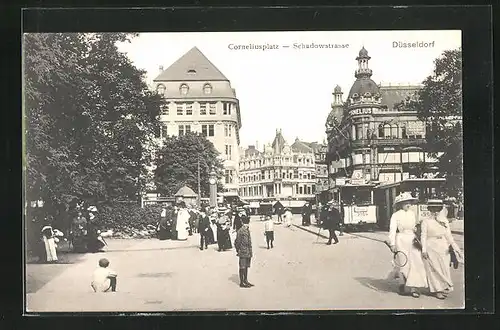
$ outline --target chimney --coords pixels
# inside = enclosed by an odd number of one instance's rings
[[[159,67],[159,71],[160,73],[164,71],[164,69],[163,65],[160,65]]]
[[[258,141],[256,141],[255,146],[256,149],[259,150],[259,146]]]

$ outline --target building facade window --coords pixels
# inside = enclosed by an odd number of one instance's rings
[[[233,183],[234,179],[233,180],[234,172],[233,170],[225,170],[225,184],[226,182],[228,184]]]
[[[169,106],[165,104],[166,105],[161,105],[160,108],[160,115],[168,116],[169,114]]]
[[[225,124],[224,127],[225,137],[231,137],[232,135],[232,125],[230,124]],[[252,162],[252,166],[253,164],[255,162]]]
[[[193,105],[191,104],[186,104],[186,115],[192,115],[193,113]]]
[[[180,125],[178,126],[179,134],[177,135],[181,136],[187,134],[191,132],[191,125]]]
[[[223,105],[223,115],[231,115],[231,103],[228,103],[224,102]]]
[[[165,95],[166,89],[165,85],[161,84],[158,84],[157,87],[157,93],[163,97]]]
[[[161,138],[165,138],[168,137],[168,130],[166,125],[162,125],[161,128]]]
[[[203,88],[204,94],[211,94],[212,90],[212,86],[208,83],[206,84],[205,84]]]
[[[184,113],[184,105],[182,104],[178,104],[176,105],[177,111],[177,115],[183,115]]]
[[[231,160],[232,158],[232,146],[230,145],[225,145],[225,152],[226,158],[227,160]]]
[[[182,84],[180,87],[180,93],[183,95],[187,95],[189,90],[189,88],[187,84]]]
[[[201,103],[199,104],[200,106],[200,115],[206,115],[207,113],[207,104],[205,103]]]
[[[206,136],[213,137],[214,135],[214,125],[212,124],[206,124],[202,125],[202,135],[206,137],[208,137]]]
[[[209,106],[209,114],[212,115],[216,115],[216,103],[210,103]]]

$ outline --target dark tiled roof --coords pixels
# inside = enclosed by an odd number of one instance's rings
[[[278,131],[272,144],[272,146],[273,150],[277,153],[281,153],[286,142],[283,136],[282,135],[281,131]]]
[[[256,146],[249,146],[248,149],[245,150],[245,157],[248,157],[257,156],[261,153],[254,147]]]
[[[194,47],[186,53],[154,79],[154,81],[203,81],[228,80],[208,59],[197,47]],[[190,73],[189,70],[194,70],[194,73]]]
[[[374,95],[378,93],[379,93],[379,88],[377,84],[371,79],[369,78],[363,77],[356,79],[356,80],[350,89],[348,97],[351,98],[356,92],[359,96],[363,96],[363,95],[368,92]]]
[[[208,101],[212,100],[216,101],[222,98],[228,98],[235,99],[236,97],[234,92],[232,89],[228,88],[219,89],[214,87],[210,94],[205,94],[202,89],[203,88],[196,89],[190,86],[188,81],[187,84],[189,88],[187,95],[182,94],[180,90],[180,82],[178,88],[173,89],[169,89],[165,91],[165,97],[168,99],[181,99],[186,100],[192,98],[193,100],[196,99],[197,101],[206,99]]]
[[[313,149],[308,145],[304,142],[301,141],[297,138],[293,144],[291,146],[292,151],[296,152],[307,153],[313,152]]]
[[[389,110],[394,110],[394,105],[404,100],[408,96],[412,96],[416,92],[422,88],[421,86],[409,85],[403,86],[381,86],[380,89],[381,97],[381,101],[382,105],[387,105]]]

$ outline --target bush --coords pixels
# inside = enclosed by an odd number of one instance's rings
[[[107,230],[112,229],[114,237],[123,238],[150,238],[156,234],[156,229],[161,213],[162,206],[146,206],[142,208],[138,205],[134,203],[121,203],[101,208],[103,209],[101,211],[98,215],[98,223],[100,224],[101,230]]]

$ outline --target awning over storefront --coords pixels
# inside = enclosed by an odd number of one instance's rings
[[[228,192],[224,192],[216,194],[219,196],[226,197],[237,197],[239,193],[230,191]]]

